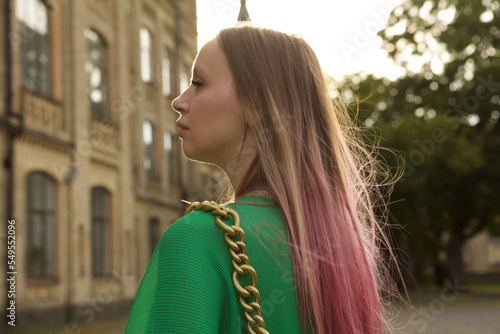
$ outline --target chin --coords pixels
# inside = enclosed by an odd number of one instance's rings
[[[188,160],[201,163],[213,165],[223,169],[224,166],[221,166],[220,161],[214,153],[214,150],[208,147],[200,148],[195,146],[194,148],[192,145],[186,145],[183,139],[182,144],[182,150],[184,155]],[[221,152],[216,152],[219,153]]]
[[[187,149],[186,149],[183,144],[182,149],[183,153],[186,158],[191,161],[199,162],[204,163],[210,163],[200,152]]]
[[[196,159],[196,155],[193,155],[191,151],[185,150],[183,147],[183,153],[184,157],[188,159],[189,160],[196,160],[196,161],[199,159]]]

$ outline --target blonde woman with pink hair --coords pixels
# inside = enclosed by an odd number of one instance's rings
[[[384,278],[379,251],[381,236],[380,225],[374,213],[375,188],[373,173],[374,161],[364,149],[344,107],[332,102],[327,83],[316,56],[310,46],[301,38],[276,31],[244,25],[223,30],[202,48],[194,62],[191,86],[173,101],[173,107],[180,115],[177,123],[184,153],[189,159],[216,165],[224,170],[234,190],[233,198],[226,207],[236,211],[245,234],[246,254],[259,279],[253,297],[240,296],[236,284],[247,287],[254,279],[250,270],[235,284],[232,259],[221,229],[210,212],[194,211],[184,216],[167,229],[148,266],[131,311],[126,333],[337,333],[383,333],[385,324],[381,293]]]

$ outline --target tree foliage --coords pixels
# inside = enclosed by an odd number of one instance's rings
[[[360,102],[359,118],[365,126],[380,128],[384,145],[402,151],[405,157],[405,174],[396,185],[390,209],[398,221],[407,228],[410,255],[409,268],[419,278],[426,267],[432,266],[439,281],[443,279],[438,273],[445,273],[448,279],[464,281],[464,269],[462,247],[465,240],[485,229],[498,230],[500,211],[500,127],[498,123],[500,112],[500,2],[492,0],[407,0],[390,14],[387,27],[379,33],[383,40],[383,47],[395,64],[405,69],[405,75],[396,81],[370,76],[352,78],[351,89],[355,90]],[[388,162],[395,164],[394,158],[388,155]]]

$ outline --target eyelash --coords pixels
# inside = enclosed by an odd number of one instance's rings
[[[196,87],[194,88],[198,88],[202,86],[203,85],[201,81],[193,80],[192,81],[192,85]]]

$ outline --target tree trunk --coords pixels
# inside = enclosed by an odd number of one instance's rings
[[[400,235],[397,239],[397,247],[395,250],[397,253],[398,262],[401,278],[398,273],[395,278],[398,283],[398,287],[400,290],[413,291],[417,289],[417,279],[416,260],[417,256],[415,256],[410,244],[404,235]]]
[[[464,236],[462,231],[455,228],[452,232],[451,238],[448,244],[447,250],[447,259],[446,263],[447,275],[446,275],[449,282],[453,284],[457,284],[461,286],[464,286],[466,282],[466,278],[463,258],[462,255],[462,250],[464,242],[466,239]]]

